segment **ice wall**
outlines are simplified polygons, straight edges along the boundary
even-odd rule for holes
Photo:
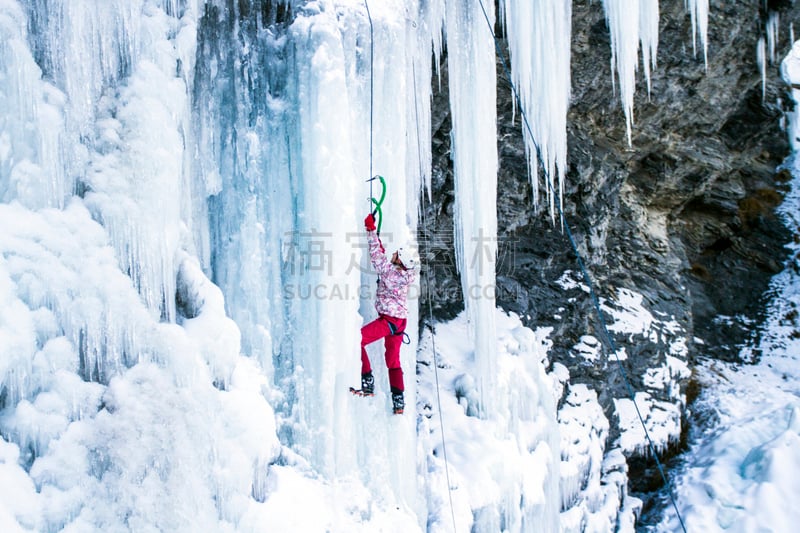
[[[44,163],[57,168],[53,197],[46,199],[47,205],[62,206],[66,195],[74,190],[85,195],[88,206],[110,233],[123,269],[129,272],[146,304],[156,315],[175,321],[174,280],[177,268],[174,255],[180,246],[182,217],[189,199],[184,151],[188,111],[188,88],[194,60],[196,3],[117,0],[103,3],[80,1],[30,2],[28,6],[34,56],[43,69],[42,76],[63,91],[63,128],[42,128],[42,135],[52,140],[46,153],[55,154],[58,164]]]
[[[795,109],[790,113],[788,113],[788,122],[787,133],[790,144],[795,152],[800,150],[800,112],[797,110],[800,105],[800,41],[794,43],[790,52],[781,62],[781,75],[786,84],[791,87],[791,94],[795,104]]]
[[[190,83],[182,66],[192,70],[195,14],[189,2],[5,2],[0,3],[0,191],[0,310],[0,441],[3,485],[20,487],[14,497],[3,496],[0,526],[3,531],[119,530],[126,529],[229,529],[254,509],[267,491],[263,473],[280,452],[272,410],[262,394],[266,381],[252,362],[240,356],[239,329],[225,314],[223,295],[203,273],[185,237],[185,137]]]
[[[221,292],[208,281],[191,258],[181,262],[180,284],[183,301],[194,309],[194,316],[182,327],[153,320],[128,276],[120,271],[106,232],[79,201],[72,201],[63,210],[47,209],[35,213],[18,204],[0,205],[0,224],[5,230],[0,241],[0,336],[3,355],[0,374],[4,398],[0,421],[5,468],[20,464],[26,474],[21,490],[29,483],[33,491],[22,490],[1,504],[0,529],[50,532],[70,528],[86,530],[120,530],[127,527],[178,530],[212,528],[221,530],[240,521],[257,504],[249,496],[266,492],[259,476],[279,452],[272,411],[260,391],[267,384],[248,360],[239,356],[238,328],[224,315]],[[213,387],[217,370],[229,377],[226,392]],[[8,512],[16,518],[7,523]]]
[[[3,111],[3,119],[0,123],[0,196],[4,202],[16,200],[30,207],[63,206],[72,190],[71,169],[62,165],[62,156],[69,152],[65,143],[62,110],[65,102],[64,93],[42,80],[42,72],[28,45],[27,18],[25,10],[16,2],[4,2],[0,7],[0,31],[4,37],[0,49],[0,107]]]
[[[94,2],[4,3],[9,39],[3,53],[8,109],[13,109],[3,127],[6,140],[0,184],[5,202],[16,200],[28,208],[63,207],[75,191],[110,234],[121,268],[128,273],[153,317],[175,320],[176,259],[183,221],[181,211],[185,180],[182,130],[188,107],[186,79],[175,74],[182,57],[194,55],[193,10],[184,4],[179,18],[173,5],[162,6],[158,2],[105,4],[97,10]],[[129,346],[104,346],[102,338],[88,348],[93,352],[111,351],[130,352]],[[95,376],[109,376],[115,372],[100,365]],[[22,28],[28,27],[34,32],[26,36]],[[127,76],[125,85],[112,87]]]
[[[414,471],[415,436],[413,423],[405,417],[391,418],[388,402],[388,380],[380,342],[370,348],[378,393],[374,399],[354,400],[347,387],[359,384],[359,328],[376,317],[374,302],[375,277],[367,261],[363,220],[370,209],[370,173],[384,175],[388,185],[381,236],[389,254],[404,242],[414,243],[420,186],[429,179],[431,49],[430,27],[438,27],[434,6],[398,1],[371,3],[369,16],[364,2],[312,2],[294,6],[290,14],[268,22],[257,9],[209,10],[200,25],[201,42],[195,96],[200,117],[195,130],[200,156],[196,181],[203,183],[211,197],[206,207],[210,221],[209,258],[214,278],[223,290],[229,310],[242,329],[244,350],[259,359],[276,384],[273,393],[282,441],[313,469],[331,480],[353,475],[376,491],[411,508],[420,506]],[[414,412],[414,342],[401,350],[409,411]],[[416,340],[416,291],[412,290],[408,334]],[[381,190],[375,181],[374,196]]]

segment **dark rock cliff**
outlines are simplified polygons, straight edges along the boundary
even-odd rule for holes
[[[565,215],[599,296],[610,300],[621,287],[641,293],[647,310],[677,322],[688,346],[687,364],[707,356],[736,362],[741,345],[756,335],[770,277],[782,269],[786,254],[783,245],[792,237],[773,212],[782,199],[786,175],[777,169],[790,150],[780,123],[788,97],[779,75],[779,63],[789,49],[789,24],[800,27],[800,14],[790,1],[764,3],[740,0],[710,3],[708,65],[704,64],[701,51],[693,55],[691,20],[682,0],[661,1],[658,66],[653,72],[650,98],[639,67],[632,146],[628,147],[622,110],[611,84],[609,36],[601,3],[583,0],[573,3],[572,97],[568,120],[569,165],[564,202]],[[619,365],[608,355],[589,365],[571,353],[583,334],[604,340],[590,296],[579,288],[566,290],[557,281],[567,271],[580,272],[567,236],[543,208],[533,209],[519,124],[512,122],[512,92],[498,61],[498,147],[500,158],[498,201],[499,256],[497,277],[499,306],[519,314],[529,327],[553,327],[551,359],[569,367],[572,383],[588,383],[597,393],[611,423],[610,442],[620,434],[614,423],[613,399],[628,396]],[[422,280],[435,288],[433,305],[437,318],[448,318],[463,309],[451,244],[437,239],[436,228],[452,226],[453,180],[449,151],[450,122],[445,70],[440,91],[434,94],[433,128],[434,140],[433,203],[425,201],[420,240],[425,256],[438,258]],[[648,388],[642,378],[648,368],[663,366],[670,334],[654,339],[637,336],[615,336],[615,343],[629,355],[622,366],[634,389],[685,407],[687,383],[681,382],[680,392]],[[756,52],[758,40],[765,36],[766,6],[780,13],[776,63],[768,65],[764,94]],[[629,456],[631,490],[647,492],[659,486],[648,461]]]

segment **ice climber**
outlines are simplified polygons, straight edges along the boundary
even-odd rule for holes
[[[402,414],[404,410],[404,384],[400,358],[400,351],[407,322],[407,299],[409,287],[416,278],[416,272],[419,266],[419,259],[413,249],[406,247],[399,248],[388,260],[382,244],[377,234],[374,214],[369,214],[365,220],[371,262],[378,275],[378,281],[375,306],[379,317],[361,328],[361,390],[354,393],[366,396],[374,396],[374,380],[366,347],[369,344],[383,338],[385,346],[385,361],[387,366],[394,414]]]

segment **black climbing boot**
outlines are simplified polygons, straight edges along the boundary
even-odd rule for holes
[[[393,414],[403,414],[404,410],[404,395],[403,391],[398,391],[395,389],[392,390],[392,396]]]
[[[361,375],[361,385],[362,385],[360,393],[364,396],[374,396],[374,381],[373,374],[370,372]]]

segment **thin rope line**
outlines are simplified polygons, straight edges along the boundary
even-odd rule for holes
[[[450,510],[454,533],[456,532],[456,525],[449,470],[449,463],[447,455],[445,436],[445,429],[442,412],[438,371],[438,359],[435,341],[435,337],[432,325],[430,325],[432,347],[434,358],[434,369],[437,401],[442,438],[442,450],[444,462]],[[370,134],[370,178],[373,178],[373,134],[374,128],[373,124],[374,90],[374,47],[373,24],[367,0],[364,0],[370,25]],[[417,135],[418,160],[421,166],[421,150],[419,130],[419,122],[417,104],[415,66],[412,62],[412,71],[414,82],[414,98]],[[432,324],[433,317],[430,288],[428,288],[429,319]],[[373,187],[373,179],[370,179],[370,208],[372,207]]]
[[[445,470],[449,502],[454,533],[457,531],[449,472],[449,464],[446,447],[445,438],[445,428],[442,411],[440,393],[438,370],[438,359],[435,341],[435,333],[433,327],[433,321],[432,302],[430,284],[427,284],[427,289],[429,313],[429,329],[431,333],[431,338],[434,361],[434,368],[437,404],[438,408],[438,415],[440,424],[442,441],[442,450],[445,466]],[[417,85],[416,78],[415,65],[412,61],[413,91],[414,96],[415,116],[418,156],[418,162],[420,174],[420,179],[423,177],[421,155],[421,140],[419,130],[419,121],[417,95]],[[423,210],[423,224],[425,221]]]
[[[431,336],[432,347],[434,358],[434,369],[436,389],[436,394],[438,409],[438,415],[440,423],[442,438],[442,449],[445,466],[445,470],[447,485],[447,489],[454,533],[457,531],[452,494],[451,483],[449,473],[449,463],[447,455],[447,451],[445,441],[445,428],[443,418],[441,403],[438,370],[438,359],[435,341],[435,336],[432,323],[433,318],[430,288],[429,284],[428,289],[429,319],[431,322],[429,325]]]
[[[370,168],[369,172],[370,184],[370,197],[369,201],[370,205],[370,213],[372,210],[373,186],[373,161],[373,134],[374,128],[373,124],[374,92],[374,44],[373,23],[369,7],[367,0],[364,0],[370,26]]]
[[[517,102],[527,130],[536,149],[537,159],[542,165],[545,175],[545,181],[552,192],[559,201],[555,203],[558,208],[559,214],[573,250],[576,255],[579,266],[589,287],[590,293],[605,337],[617,363],[622,376],[647,440],[650,451],[654,458],[659,472],[665,485],[668,490],[668,494],[684,533],[688,532],[673,495],[672,485],[668,479],[656,452],[654,444],[645,424],[644,419],[636,402],[634,392],[617,352],[616,346],[608,330],[593,284],[574,239],[567,220],[561,205],[561,197],[554,189],[547,174],[547,168],[542,158],[540,149],[533,135],[523,106],[505,59],[482,0],[478,0],[489,30],[494,40],[497,52]]]

